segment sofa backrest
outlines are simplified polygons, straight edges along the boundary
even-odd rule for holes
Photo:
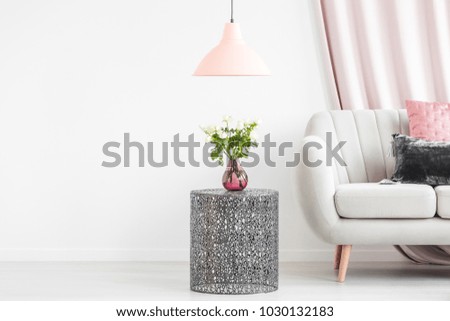
[[[395,160],[390,154],[392,138],[392,134],[398,133],[409,134],[409,124],[406,110],[349,110],[320,112],[314,115],[309,122],[304,136],[315,135],[326,141],[326,133],[331,131],[333,139],[333,147],[340,141],[347,141],[340,153],[347,166],[341,166],[335,161],[333,165],[336,184],[368,182],[376,182],[392,176]]]

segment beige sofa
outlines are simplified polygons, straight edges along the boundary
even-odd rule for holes
[[[390,155],[392,134],[397,133],[409,134],[408,118],[405,110],[357,110],[322,112],[314,115],[307,126],[303,146],[320,144],[325,147],[326,133],[331,132],[333,139],[333,147],[340,141],[347,141],[339,152],[345,163],[344,167],[334,160],[331,167],[324,162],[318,167],[308,166],[303,162],[300,166],[300,198],[303,211],[312,227],[323,240],[336,245],[335,269],[339,269],[338,281],[344,282],[352,245],[450,245],[450,186],[441,186],[435,189],[429,185],[401,184],[383,185],[378,183],[383,179],[390,178],[394,170],[395,158]],[[307,154],[310,161],[326,159],[326,148],[321,149],[310,147]]]

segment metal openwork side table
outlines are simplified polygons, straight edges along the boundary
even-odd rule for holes
[[[278,289],[278,191],[263,189],[249,189],[238,192],[231,192],[221,189],[191,191],[191,215],[190,219],[191,237],[190,262],[190,282],[191,290],[199,292],[221,294],[248,294],[272,292]]]

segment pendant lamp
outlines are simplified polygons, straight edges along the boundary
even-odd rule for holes
[[[231,0],[231,18],[230,23],[226,23],[223,34],[222,39],[219,44],[208,53],[202,60],[194,73],[194,76],[269,76],[270,72],[262,59],[253,49],[246,45],[242,37],[239,23],[234,23],[233,12],[233,0]]]

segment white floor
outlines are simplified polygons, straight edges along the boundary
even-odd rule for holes
[[[189,291],[189,265],[185,263],[138,263],[124,262],[30,263],[23,262],[19,263],[0,263],[0,300],[395,300],[450,300],[450,267],[420,265],[404,262],[351,262],[346,282],[342,284],[335,282],[336,273],[331,267],[331,263],[281,263],[280,268],[280,282],[278,291],[266,294],[235,296],[202,294]]]

